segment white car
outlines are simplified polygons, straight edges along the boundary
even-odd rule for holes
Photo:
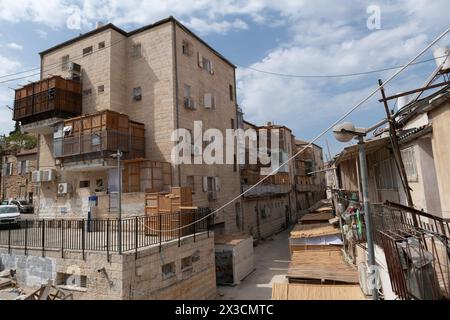
[[[20,226],[21,220],[21,216],[19,210],[19,208],[15,205],[1,205],[0,208],[0,226],[13,226],[17,227]]]

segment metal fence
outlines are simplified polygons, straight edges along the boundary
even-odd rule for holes
[[[374,230],[374,241],[383,248],[393,290],[400,299],[414,299],[427,300],[450,299],[450,249],[449,244],[450,226],[450,220],[434,216],[422,211],[395,203],[388,202],[372,209],[372,215]]]
[[[137,255],[139,249],[156,245],[161,249],[163,244],[170,241],[178,240],[179,247],[183,237],[192,236],[195,242],[198,234],[206,232],[209,237],[214,224],[208,207],[202,209],[166,214],[119,219],[60,219],[24,220],[17,224],[10,222],[6,224],[0,225],[0,246],[7,247],[10,252],[13,248],[23,249],[25,254],[30,250],[41,250],[44,257],[47,250],[60,250],[63,258],[66,250],[82,251],[84,259],[84,253],[90,251],[103,252],[110,253],[126,253],[135,251]]]

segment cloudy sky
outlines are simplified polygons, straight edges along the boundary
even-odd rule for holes
[[[36,79],[34,71],[14,76],[7,75],[39,67],[38,52],[94,28],[96,21],[111,22],[128,31],[171,15],[180,20],[238,66],[238,96],[247,120],[260,124],[270,121],[286,125],[293,129],[295,135],[304,139],[312,139],[376,87],[377,79],[387,79],[394,70],[353,77],[310,78],[297,77],[307,75],[337,75],[369,71],[398,66],[405,63],[449,26],[450,0],[348,1],[303,0],[195,1],[80,0],[76,1],[58,0],[37,1],[27,0],[0,0],[0,129],[0,133],[7,133],[12,129],[11,112],[4,106],[13,104],[13,88]],[[395,80],[387,89],[388,95],[420,86],[435,67],[434,61],[414,65]],[[367,126],[383,118],[383,107],[375,97],[348,118],[359,126]],[[74,28],[71,18],[77,12],[81,13],[80,29]],[[333,154],[343,146],[327,135]],[[372,19],[375,12],[373,5],[380,9],[380,29]],[[450,37],[446,36],[438,45],[443,46],[450,44]],[[433,58],[430,50],[420,60]],[[325,145],[325,139],[321,139],[318,144]],[[30,78],[13,80],[26,75]]]

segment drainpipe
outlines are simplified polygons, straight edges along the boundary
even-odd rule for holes
[[[173,43],[173,51],[174,71],[175,93],[175,100],[174,104],[176,116],[176,129],[179,129],[179,94],[178,73],[177,48],[176,35],[176,22],[172,21]],[[179,164],[178,166],[177,164],[178,180],[178,186],[181,187],[181,164]]]

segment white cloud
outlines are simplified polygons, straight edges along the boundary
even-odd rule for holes
[[[11,49],[18,50],[20,51],[23,50],[23,46],[19,44],[12,42],[10,43],[9,43],[5,46]]]
[[[210,33],[214,33],[225,34],[231,30],[247,30],[249,25],[240,19],[236,19],[233,21],[227,21],[213,22],[211,23],[205,20],[200,19],[196,18],[193,18],[185,24],[190,28],[197,31],[200,35],[204,35]]]
[[[36,33],[39,37],[44,39],[47,38],[48,34],[48,32],[44,30],[38,29],[34,31],[36,32]]]
[[[12,119],[12,115],[10,110],[5,107],[7,105],[11,106],[13,104],[14,96],[14,92],[10,89],[9,89],[7,84],[0,84],[0,114],[2,115],[0,118],[0,134],[4,134],[13,130],[14,124],[10,119]],[[18,71],[22,67],[20,63],[14,60],[5,57],[0,54],[0,75],[10,74]],[[4,80],[4,78],[0,78],[0,81]]]

